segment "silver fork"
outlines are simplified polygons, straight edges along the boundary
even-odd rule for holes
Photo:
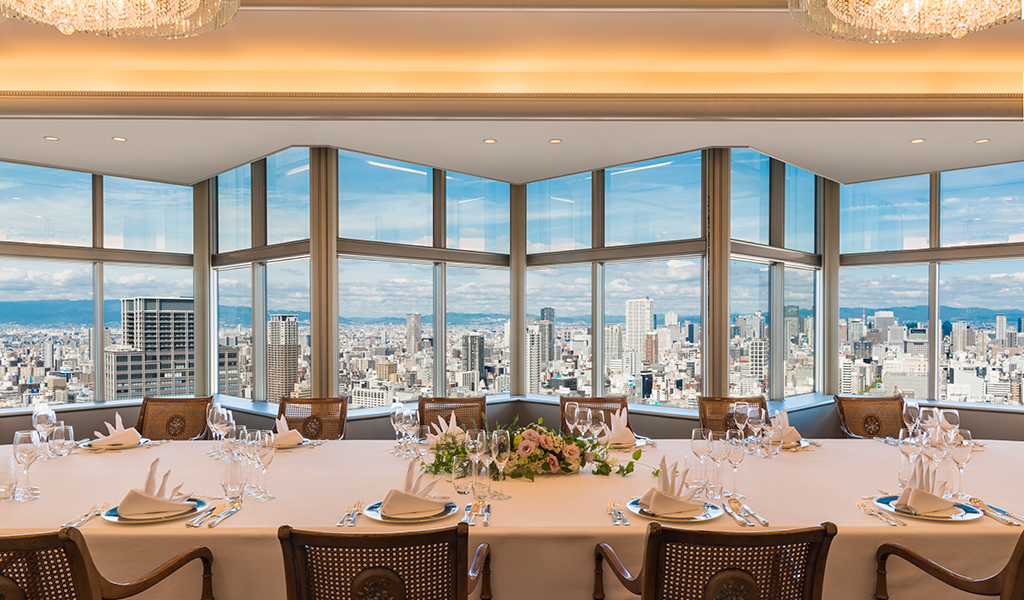
[[[355,508],[355,504],[349,504],[342,518],[336,525],[338,527],[344,526],[346,521],[348,520]]]
[[[351,516],[348,526],[351,527],[355,526],[357,523],[357,517],[363,512],[364,506],[363,501],[358,501]]]
[[[627,526],[631,525],[631,524],[626,517],[621,502],[614,502],[614,506],[621,522],[623,525]]]
[[[899,524],[895,519],[891,519],[883,513],[869,506],[864,499],[857,499],[856,502],[859,508],[866,514],[875,517],[887,525],[892,526],[898,526]]]
[[[111,506],[111,502],[106,502],[95,510],[91,511],[89,514],[75,522],[71,527],[80,527],[85,524],[93,518],[98,515],[108,510]]]
[[[617,511],[615,510],[614,503],[611,499],[606,502],[606,512],[611,516],[613,525],[621,525]]]
[[[100,504],[94,504],[90,509],[71,519],[63,524],[62,523],[62,527],[70,527],[75,526],[76,523],[84,519],[89,515],[97,510],[100,506]]]

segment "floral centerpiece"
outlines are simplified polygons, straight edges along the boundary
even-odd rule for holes
[[[634,471],[634,461],[640,458],[643,450],[637,449],[628,461],[621,461],[615,457],[608,456],[608,444],[600,440],[581,438],[556,432],[542,425],[544,419],[538,419],[538,423],[516,428],[515,423],[508,427],[512,444],[512,455],[504,469],[506,475],[514,479],[523,478],[533,481],[536,474],[576,473],[589,464],[594,474],[607,476],[614,472],[625,475]],[[456,423],[453,415],[449,423],[439,417],[439,423],[433,425],[435,432],[429,436],[429,443],[434,456],[433,462],[425,463],[425,470],[431,474],[451,473],[453,458],[467,454],[464,445],[466,434]],[[491,464],[492,475],[497,476],[497,465]]]

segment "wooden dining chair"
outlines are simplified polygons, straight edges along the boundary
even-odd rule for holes
[[[486,410],[486,397],[470,398],[419,397],[418,412],[421,426],[433,426],[438,423],[439,418],[449,421],[453,412],[456,417],[456,424],[463,429],[475,428],[482,429],[487,429]]]
[[[201,560],[203,567],[201,600],[213,600],[212,585],[212,553],[208,548],[200,546],[194,547],[166,562],[141,578],[129,583],[120,583],[107,580],[97,570],[82,534],[76,528],[64,528],[59,531],[25,535],[0,536],[0,598],[7,600],[103,600],[124,598],[138,594],[153,587],[168,576],[195,559]]]
[[[734,419],[734,415],[729,411],[729,405],[738,402],[746,402],[750,404],[757,404],[762,410],[766,418],[768,414],[766,401],[763,396],[741,397],[720,397],[698,396],[698,402],[699,416],[701,427],[716,432],[724,432],[730,429],[736,429],[737,425]]]
[[[204,397],[144,397],[138,419],[134,427],[142,437],[152,440],[198,440],[206,437],[207,427],[207,410],[212,400],[212,396]]]
[[[434,530],[387,533],[355,534],[297,530],[285,525],[278,529],[284,559],[287,600],[303,600],[315,598],[329,598],[341,600],[404,599],[431,600],[466,600],[479,583],[481,587],[480,599],[491,599],[489,544],[477,545],[473,562],[469,564],[468,524],[460,523],[455,527]]]
[[[876,437],[898,437],[900,429],[904,427],[903,418],[904,402],[902,396],[849,396],[835,395],[834,399],[838,412],[841,430],[846,438],[872,439]]]
[[[628,416],[627,399],[624,395],[620,397],[595,397],[591,398],[583,397],[560,397],[560,430],[562,434],[571,434],[566,418],[566,404],[569,402],[577,402],[580,408],[589,408],[593,411],[598,410],[602,411],[605,415],[605,423],[608,423],[608,415],[625,408],[627,409],[627,424],[632,429],[628,421]]]
[[[344,438],[347,419],[348,398],[282,398],[279,404],[278,419],[284,417],[290,429],[298,430],[306,439],[340,440]]]
[[[875,599],[880,600],[888,600],[886,566],[889,556],[899,556],[931,576],[946,584],[959,590],[977,595],[998,597],[1002,600],[1024,600],[1024,534],[1021,534],[1008,562],[997,574],[981,579],[974,579],[963,576],[924,557],[899,544],[884,544],[879,547],[876,553],[877,566]]]
[[[827,557],[832,539],[837,533],[837,527],[828,521],[815,528],[751,533],[710,531],[664,528],[657,520],[649,523],[642,568],[637,575],[631,575],[608,544],[598,544],[595,549],[594,600],[604,600],[602,562],[606,560],[612,571],[627,590],[645,600],[660,600],[665,598],[755,600],[766,598],[774,600],[817,600],[821,598]]]

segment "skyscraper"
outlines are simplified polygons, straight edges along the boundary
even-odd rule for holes
[[[527,393],[536,394],[540,392],[541,374],[543,370],[541,366],[541,334],[538,327],[535,325],[527,328],[526,339],[526,381]]]
[[[639,299],[631,299],[626,301],[626,318],[625,341],[623,345],[623,350],[634,350],[641,356],[643,355],[645,334],[655,330],[654,303],[652,299],[646,297]]]
[[[883,333],[883,337],[887,335],[889,328],[896,323],[896,319],[894,315],[893,311],[876,311],[874,314],[874,328],[877,329]]]
[[[548,364],[555,358],[554,341],[554,327],[553,323],[545,320],[541,320],[535,324],[541,336],[541,364],[543,368],[547,368]]]
[[[555,323],[555,309],[550,307],[546,308],[541,308],[541,314],[540,319],[547,321],[553,324]]]
[[[298,367],[299,343],[297,315],[271,315],[267,325],[268,350],[267,355],[267,386],[268,402],[279,402],[282,397],[290,397],[298,380]]]
[[[606,324],[604,327],[604,355],[605,361],[618,360],[622,358],[623,347],[622,343],[623,331],[622,326],[617,324]]]
[[[484,339],[482,334],[475,333],[463,335],[461,358],[462,371],[476,371],[476,376],[478,380],[484,378]]]
[[[657,363],[659,359],[658,354],[658,337],[656,332],[648,332],[644,337],[643,356],[644,362],[650,364]]]
[[[407,315],[406,332],[406,345],[408,353],[413,353],[417,352],[419,343],[421,339],[421,313],[412,313]]]
[[[1005,314],[999,313],[996,314],[995,337],[996,344],[1003,346],[1007,346],[1006,341],[1007,322]]]

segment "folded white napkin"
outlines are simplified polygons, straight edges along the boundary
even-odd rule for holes
[[[412,460],[409,465],[404,485],[404,490],[393,489],[388,492],[380,507],[380,514],[386,517],[394,517],[411,518],[431,516],[439,513],[447,504],[447,497],[429,497],[430,493],[439,480],[437,479],[424,483],[425,472],[416,476],[418,461]]]
[[[608,413],[608,419],[609,433],[600,440],[614,447],[633,447],[636,443],[636,438],[634,434],[627,425],[628,421],[628,415],[626,407],[612,413]]]
[[[152,462],[143,490],[131,489],[118,506],[118,515],[130,518],[154,518],[179,514],[194,507],[194,503],[187,501],[191,493],[180,493],[181,483],[168,493],[166,490],[170,469],[163,475],[158,488],[157,483],[157,471],[159,463],[159,457]]]
[[[789,425],[788,414],[785,410],[780,410],[771,420],[772,426],[776,428],[780,428],[782,432],[782,441],[784,444],[793,443],[799,443],[803,436],[798,432],[796,428]]]
[[[959,512],[952,502],[945,500],[940,497],[947,481],[937,478],[934,466],[925,457],[919,456],[914,462],[907,486],[893,504],[895,508],[918,515],[939,516],[949,516]]]
[[[137,430],[133,427],[125,429],[119,413],[115,413],[115,425],[105,422],[109,435],[104,435],[97,431],[93,431],[97,439],[91,442],[89,446],[96,447],[129,446],[137,446],[141,441],[141,437]]]
[[[668,466],[664,455],[660,461],[658,485],[647,492],[638,502],[640,507],[657,516],[666,517],[681,517],[696,516],[704,510],[704,503],[691,501],[695,494],[700,490],[699,486],[690,487],[686,485],[687,469],[676,476],[677,461]]]
[[[281,417],[276,420],[276,432],[274,436],[275,447],[289,447],[301,445],[305,440],[298,430],[290,430],[288,426],[286,417]]]

